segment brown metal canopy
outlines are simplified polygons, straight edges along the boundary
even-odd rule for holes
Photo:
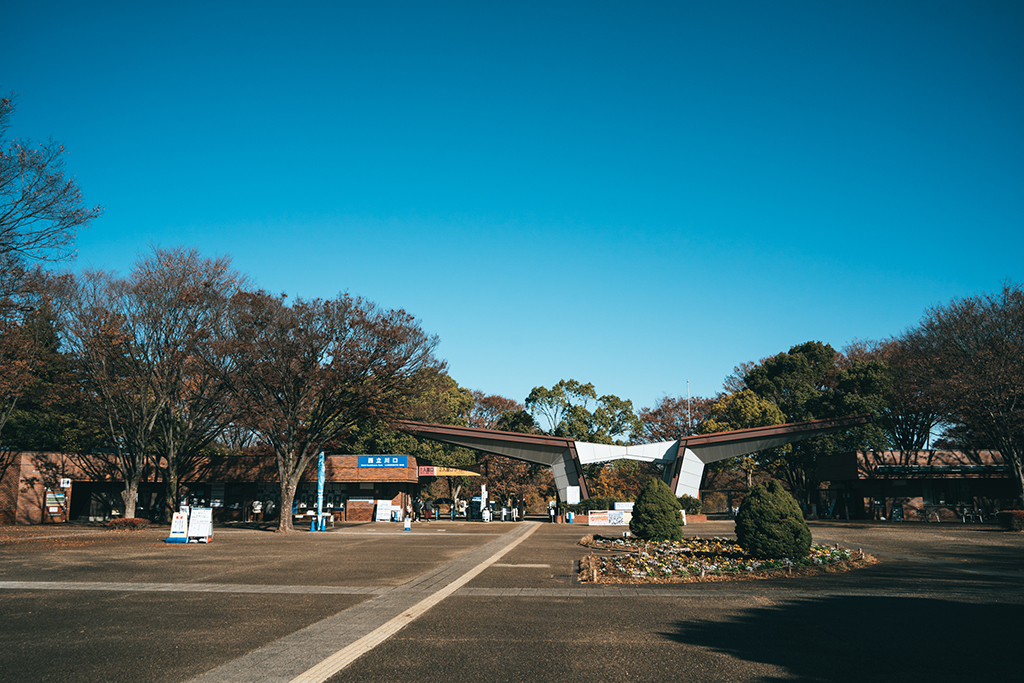
[[[587,462],[601,462],[624,458],[665,463],[665,481],[677,495],[684,493],[696,495],[705,464],[732,457],[761,451],[813,437],[871,423],[871,415],[863,414],[831,419],[824,419],[716,433],[683,437],[676,441],[638,446],[611,446],[581,442],[579,450],[575,440],[569,438],[405,421],[394,422],[394,428],[419,437],[551,467],[560,495],[564,499],[568,486],[579,486],[582,499],[588,497],[579,453],[581,449],[587,454]]]

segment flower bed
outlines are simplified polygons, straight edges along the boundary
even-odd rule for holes
[[[734,539],[716,538],[689,538],[675,542],[648,543],[631,537],[617,538],[595,536],[582,539],[581,544],[596,550],[616,553],[608,556],[589,555],[580,562],[580,580],[586,582],[609,583],[655,583],[760,579],[781,576],[795,576],[848,570],[873,563],[872,557],[837,546],[812,545],[809,556],[801,559],[757,560],[748,556]]]

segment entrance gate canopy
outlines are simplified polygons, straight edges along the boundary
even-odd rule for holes
[[[566,500],[569,486],[579,486],[582,498],[589,497],[581,465],[624,459],[663,463],[664,478],[676,495],[698,496],[705,464],[777,447],[790,443],[867,424],[871,421],[870,415],[864,414],[839,418],[816,420],[710,434],[683,437],[675,441],[624,446],[582,442],[567,438],[536,434],[524,434],[458,426],[396,421],[395,428],[418,437],[543,465],[552,468],[560,500]]]

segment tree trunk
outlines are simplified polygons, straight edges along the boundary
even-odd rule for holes
[[[278,531],[286,533],[294,531],[293,522],[293,516],[292,512],[297,486],[286,479],[282,479],[280,501],[281,502]]]
[[[163,521],[168,522],[172,519],[177,506],[179,486],[179,476],[176,458],[174,459],[169,459],[165,474],[165,500],[164,509],[162,512]]]
[[[1006,463],[1010,467],[1017,495],[1016,504],[1024,504],[1024,463],[1022,463],[1021,453],[1011,446],[1001,452]]]
[[[124,518],[133,518],[135,517],[140,478],[140,475],[134,473],[130,476],[126,477],[125,485],[125,489],[122,495],[124,504]]]

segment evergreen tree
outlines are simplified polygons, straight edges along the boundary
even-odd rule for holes
[[[738,544],[753,557],[765,559],[802,558],[809,554],[811,542],[811,533],[797,502],[783,487],[779,481],[774,479],[754,487],[743,500],[736,518],[735,527]]]
[[[681,508],[678,500],[667,485],[659,478],[650,478],[635,501],[630,527],[632,533],[640,538],[654,541],[671,540],[679,540],[683,539]]]

